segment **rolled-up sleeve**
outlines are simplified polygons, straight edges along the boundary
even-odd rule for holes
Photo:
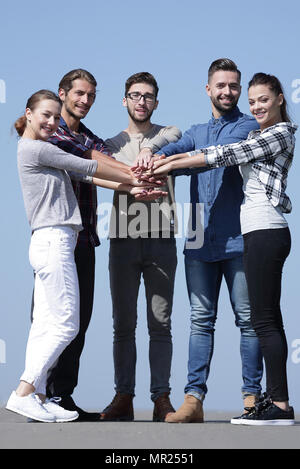
[[[189,153],[192,157],[195,154],[202,152],[204,153],[206,162],[209,167],[215,167],[239,165],[259,160],[269,161],[273,160],[280,154],[287,150],[292,143],[292,136],[290,132],[284,128],[277,128],[279,127],[267,129],[260,133],[253,135],[252,131],[247,140],[223,146],[210,147],[203,149],[194,151]]]

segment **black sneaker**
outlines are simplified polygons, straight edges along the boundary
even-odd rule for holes
[[[235,417],[232,418],[231,421],[232,424],[241,424],[245,423],[243,421],[244,417],[255,410],[255,406],[262,402],[267,398],[267,394],[265,393],[263,393],[263,394],[257,397],[256,403],[254,403],[254,405],[250,407],[244,407],[244,411],[242,415]]]
[[[238,417],[231,419],[231,424],[254,425],[292,425],[295,423],[294,416],[294,409],[290,406],[288,411],[284,411],[274,404],[269,397],[260,400],[254,408],[248,409],[248,413],[246,413]]]

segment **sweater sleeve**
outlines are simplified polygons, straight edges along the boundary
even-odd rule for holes
[[[44,144],[40,146],[37,156],[38,162],[41,165],[69,171],[81,174],[85,176],[93,176],[97,170],[98,164],[96,160],[85,159],[66,152],[62,150],[56,146],[51,144],[52,143],[43,142]]]
[[[155,153],[159,151],[163,146],[167,145],[172,142],[176,142],[177,140],[181,138],[181,132],[177,127],[173,126],[166,126],[154,137],[151,140],[151,142],[146,142],[141,145],[142,149],[144,147],[150,148],[153,153]]]

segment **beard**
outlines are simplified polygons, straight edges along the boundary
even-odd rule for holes
[[[238,102],[238,98],[232,100],[231,104],[230,104],[226,106],[222,105],[217,98],[211,97],[211,100],[214,106],[221,114],[225,114],[231,112],[236,106]]]
[[[144,123],[150,121],[152,115],[154,110],[153,110],[147,114],[144,118],[137,118],[131,110],[127,107],[127,110],[130,117],[133,122],[138,123]]]
[[[89,108],[84,115],[78,115],[74,112],[76,112],[76,107],[74,111],[66,100],[64,103],[65,112],[66,111],[73,119],[78,120],[80,120],[84,118],[85,118],[89,111]]]

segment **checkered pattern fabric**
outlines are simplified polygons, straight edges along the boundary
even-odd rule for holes
[[[63,150],[67,152],[83,158],[89,158],[86,153],[88,150],[93,149],[110,156],[112,155],[107,148],[103,140],[95,135],[86,127],[80,122],[78,133],[73,133],[68,127],[63,118],[61,118],[59,127],[55,133],[50,137],[49,142],[59,147]],[[100,243],[97,233],[97,217],[96,213],[97,207],[97,192],[96,187],[91,184],[87,184],[78,180],[72,180],[73,187],[79,206],[82,220],[83,228],[78,237],[78,245],[89,247],[89,245],[98,246]]]
[[[265,189],[267,196],[273,205],[280,208],[283,213],[289,213],[292,209],[291,201],[285,192],[287,184],[287,177],[293,158],[295,143],[295,138],[294,134],[297,129],[297,125],[286,122],[280,122],[262,131],[258,130],[251,131],[246,140],[235,143],[222,146],[210,147],[203,149],[194,151],[189,153],[190,157],[203,151],[208,167],[213,168],[224,166],[231,166],[251,163],[258,179]]]

